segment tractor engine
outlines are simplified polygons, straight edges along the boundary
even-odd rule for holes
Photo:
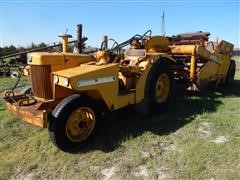
[[[47,99],[53,99],[52,86],[51,72],[54,71],[63,69],[65,67],[61,67],[58,63],[60,63],[64,61],[63,55],[60,54],[58,55],[54,53],[31,53],[33,54],[28,54],[28,61],[30,72],[31,83],[32,87],[32,91],[34,95],[36,98]],[[57,58],[59,62],[55,62],[55,58]]]
[[[63,52],[39,52],[29,53],[27,56],[27,61],[30,68],[30,74],[32,87],[32,91],[36,99],[44,100],[48,100],[53,98],[53,94],[52,85],[53,80],[51,77],[51,72],[55,72],[61,70],[78,66],[83,63],[89,62],[91,61],[95,61],[95,58],[89,55],[71,53],[67,52],[68,48],[68,38],[72,36],[70,35],[62,35],[63,41]]]

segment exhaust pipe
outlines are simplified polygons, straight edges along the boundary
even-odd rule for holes
[[[82,48],[83,50],[82,43],[83,43],[82,40],[82,24],[78,24],[77,27],[77,44],[78,52],[81,53],[82,53]]]

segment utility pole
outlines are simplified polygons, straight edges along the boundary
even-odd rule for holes
[[[162,21],[161,30],[161,35],[164,36],[165,36],[166,32],[165,25],[165,14],[163,10],[163,13],[161,17]]]

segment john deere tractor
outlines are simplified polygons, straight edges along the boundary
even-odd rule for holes
[[[70,152],[78,150],[86,144],[93,133],[98,115],[105,111],[114,111],[124,107],[132,105],[140,112],[145,113],[156,113],[161,112],[166,109],[173,90],[173,83],[184,83],[186,88],[193,87],[197,89],[202,89],[203,84],[210,81],[214,81],[218,84],[234,79],[232,73],[234,68],[230,60],[232,50],[233,46],[225,41],[220,42],[215,50],[212,52],[205,50],[205,45],[201,44],[198,37],[195,43],[188,39],[188,45],[179,35],[179,39],[173,37],[169,38],[158,36],[152,36],[151,31],[147,31],[144,35],[135,35],[126,42],[119,44],[114,39],[107,39],[102,42],[100,50],[93,54],[77,54],[67,52],[67,47],[68,35],[63,35],[63,52],[54,53],[40,52],[32,53],[28,54],[28,63],[30,67],[31,89],[29,89],[22,94],[17,94],[12,91],[6,91],[4,98],[7,108],[25,122],[44,128],[48,128],[51,141],[56,146],[63,151]],[[126,45],[130,45],[128,49],[123,53],[122,47]],[[109,41],[113,41],[113,46],[108,48]],[[200,37],[206,37],[202,33]]]

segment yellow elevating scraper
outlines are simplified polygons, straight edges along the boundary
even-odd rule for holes
[[[36,52],[28,54],[28,64],[30,68],[30,73],[31,87],[21,94],[17,94],[10,90],[5,92],[4,99],[7,108],[23,121],[44,128],[48,127],[50,138],[53,143],[61,150],[69,152],[77,150],[87,143],[89,138],[94,130],[98,115],[106,110],[113,111],[133,104],[139,112],[146,113],[155,113],[163,111],[167,106],[173,90],[173,83],[175,82],[190,90],[203,90],[209,83],[213,83],[217,86],[223,83],[228,83],[233,80],[235,72],[235,63],[231,58],[231,53],[233,49],[233,45],[225,41],[218,43],[208,42],[209,33],[202,32],[182,34],[170,37],[152,36],[150,30],[143,35],[135,35],[126,42],[119,44],[114,39],[107,39],[103,41],[99,50],[93,54],[73,53],[68,52],[68,39],[71,35],[62,35],[63,41],[63,52]],[[123,53],[123,46],[130,45],[127,49]],[[112,42],[113,47],[109,48],[106,46]]]

